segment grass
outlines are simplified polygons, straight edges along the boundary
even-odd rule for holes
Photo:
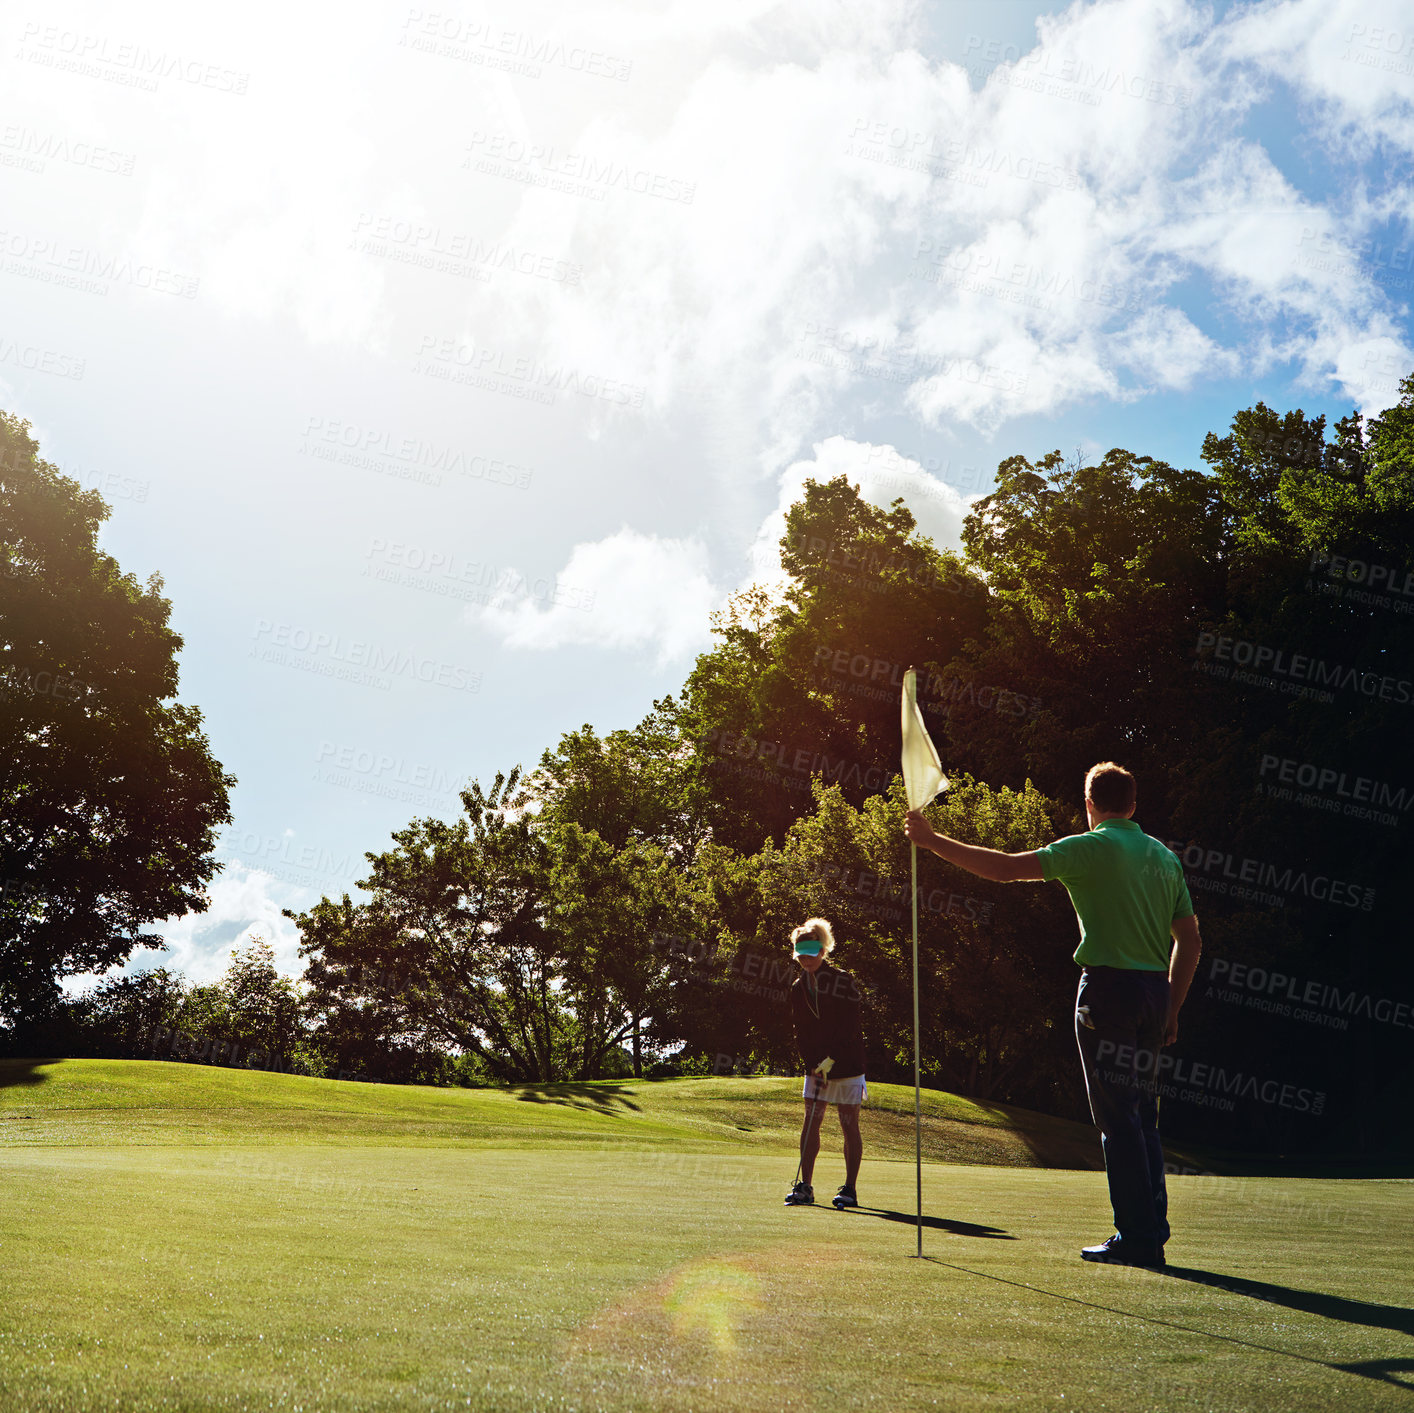
[[[469,1090],[341,1082],[168,1062],[78,1060],[47,1064],[0,1060],[0,1142],[64,1144],[276,1143],[512,1146],[562,1145],[721,1150],[795,1151],[801,1119],[800,1079],[700,1079],[584,1083]],[[924,1156],[930,1160],[1025,1166],[1099,1167],[1101,1158],[1094,1129],[1022,1109],[978,1103],[939,1091],[924,1092]],[[875,1083],[864,1115],[866,1140],[875,1156],[914,1157],[914,1094],[912,1088]]]
[[[1414,1407],[1414,1295],[1406,1181],[1174,1178],[1171,1275],[1084,1265],[1075,1248],[1108,1232],[1103,1180],[1097,1173],[1047,1166],[1093,1132],[944,1095],[929,1096],[925,1261],[913,1260],[912,1094],[883,1087],[869,1125],[859,1213],[784,1208],[799,1104],[781,1080],[556,1086],[536,1094],[391,1088],[144,1062],[70,1061],[36,1067],[0,1066],[0,1409],[59,1410],[672,1409],[818,1409],[1357,1410]],[[838,1137],[828,1132],[816,1189],[839,1181]]]

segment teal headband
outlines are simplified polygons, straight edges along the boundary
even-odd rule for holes
[[[820,939],[816,938],[801,937],[794,942],[794,954],[798,956],[817,956],[821,954],[822,948],[822,943]]]

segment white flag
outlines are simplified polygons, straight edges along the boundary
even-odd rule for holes
[[[928,734],[916,697],[916,671],[910,667],[905,676],[902,695],[902,769],[909,810],[921,809],[948,787],[948,779],[943,773],[939,756]]]

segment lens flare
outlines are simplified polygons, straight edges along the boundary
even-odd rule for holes
[[[709,1338],[720,1356],[730,1356],[736,1350],[736,1332],[747,1317],[762,1307],[759,1276],[731,1263],[708,1260],[689,1264],[672,1279],[663,1300],[664,1309],[671,1318],[674,1335],[681,1339],[701,1331]]]

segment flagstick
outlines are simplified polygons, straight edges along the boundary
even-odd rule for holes
[[[916,1173],[917,1229],[917,1257],[922,1258],[921,1147],[921,1096],[920,1079],[918,925],[917,858],[916,844],[911,844],[913,947],[913,1012],[914,1034]]]

